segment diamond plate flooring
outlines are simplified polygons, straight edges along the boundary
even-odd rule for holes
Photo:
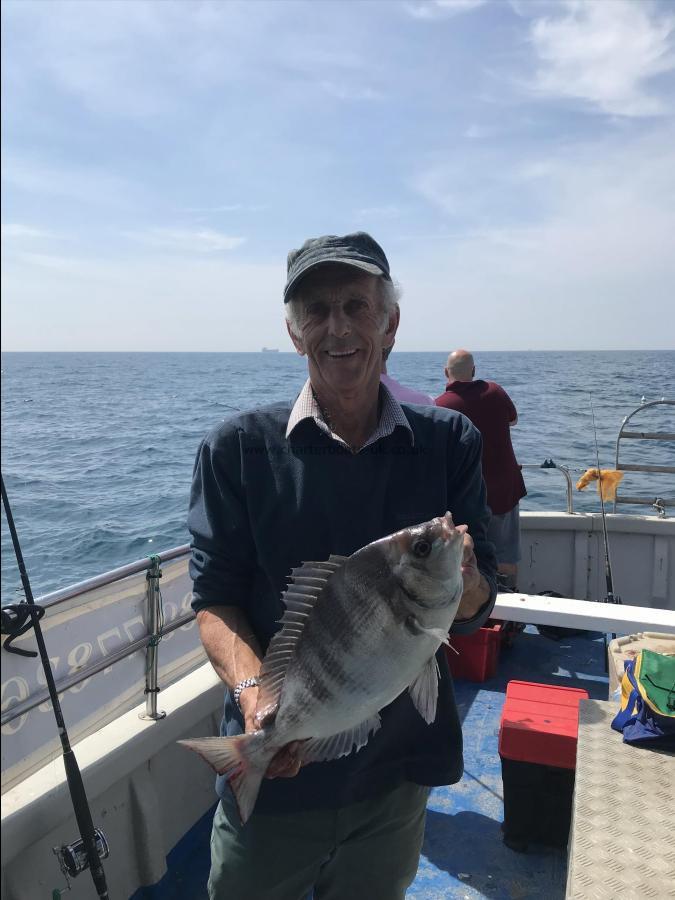
[[[592,700],[580,704],[580,722],[567,895],[568,900],[663,900],[675,897],[675,830],[672,825],[675,814],[675,754],[624,744],[621,733],[611,730],[610,724],[617,711],[617,703]]]

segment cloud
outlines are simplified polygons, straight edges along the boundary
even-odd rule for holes
[[[457,15],[463,13],[472,11],[486,4],[488,0],[422,0],[422,2],[413,3],[411,2],[404,4],[404,8],[412,17],[424,20],[428,20]]]
[[[405,266],[393,269],[413,307],[424,301],[425,319],[436,322],[452,309],[452,330],[465,343],[488,349],[545,347],[564,349],[672,346],[675,323],[672,301],[675,266],[671,235],[675,234],[675,168],[672,164],[675,128],[662,126],[658,132],[633,138],[616,131],[597,141],[581,141],[541,156],[531,150],[525,160],[493,157],[491,167],[480,157],[473,168],[456,165],[420,175],[418,191],[443,214],[445,221],[458,224],[431,242],[428,237],[404,245]],[[411,349],[422,345],[424,326],[404,318],[406,339]],[[484,176],[489,169],[494,173],[486,186]]]
[[[462,135],[464,137],[471,140],[476,140],[493,137],[496,133],[496,129],[472,123],[465,130]]]
[[[52,233],[44,230],[16,223],[1,224],[1,235],[2,239],[32,239],[53,238],[56,236]]]
[[[91,284],[94,280],[93,276],[94,270],[90,262],[78,258],[68,257],[51,253],[19,252],[13,255],[8,262],[26,265],[32,269],[44,269],[55,272],[65,273],[75,278],[86,281]]]
[[[190,213],[226,213],[235,212],[256,213],[268,209],[268,206],[263,204],[248,204],[236,203],[234,204],[226,204],[208,207],[187,207],[184,211]]]
[[[672,148],[675,144],[675,128],[668,125],[645,135],[634,136],[621,132],[609,131],[603,139],[573,141],[553,148],[493,146],[478,148],[470,155],[460,151],[450,158],[419,169],[410,180],[410,186],[443,216],[446,223],[459,224],[469,233],[516,227],[525,229],[542,227],[547,221],[578,218],[581,210],[586,217],[591,210],[600,219],[604,214],[609,222],[617,215],[621,215],[629,228],[635,208],[651,208],[660,220],[669,211],[675,219],[675,171]]]
[[[136,184],[117,175],[109,168],[84,165],[77,167],[51,163],[28,157],[22,159],[15,152],[3,152],[1,176],[4,182],[16,190],[29,194],[34,194],[44,197],[65,198],[89,206],[98,206],[117,209],[134,205],[146,192]]]
[[[124,232],[124,236],[153,248],[175,252],[191,254],[214,253],[233,250],[242,245],[246,239],[242,237],[231,236],[209,229],[200,229],[196,230],[163,228],[152,228],[144,231],[138,231]]]
[[[356,218],[396,218],[400,216],[402,212],[401,208],[394,204],[387,205],[361,208],[355,212]]]
[[[319,86],[323,91],[332,96],[344,101],[369,101],[380,100],[385,97],[382,93],[372,88],[346,84],[332,81],[323,80],[319,82]]]
[[[335,10],[329,19],[311,3],[257,2],[254,13],[247,2],[211,0],[189,3],[179,0],[112,2],[105,0],[52,0],[48,3],[25,0],[10,0],[2,4],[3,21],[13,38],[3,62],[3,89],[9,94],[20,88],[24,96],[38,93],[46,81],[54,96],[65,98],[94,118],[132,120],[132,126],[153,131],[168,117],[189,115],[194,102],[215,93],[209,116],[219,104],[230,102],[230,92],[275,96],[279,107],[287,91],[289,103],[298,100],[298,81],[315,90],[326,90],[341,98],[364,100],[380,98],[377,90],[342,84],[344,75],[356,75],[377,66],[370,49],[367,14],[363,16],[364,28],[354,29],[351,13]],[[39,65],[26,65],[26,60],[39,60]]]
[[[651,78],[675,70],[675,16],[656,13],[650,3],[621,0],[610,2],[581,2],[577,0],[565,0],[562,16],[535,18],[530,27],[530,40],[540,64],[531,86],[539,95],[580,100],[610,114],[624,116],[662,115],[674,111],[648,84]]]
[[[162,19],[170,18],[171,4],[166,4],[168,15],[158,16],[148,2],[118,3],[92,2],[82,3],[69,0],[54,0],[49,3],[24,2],[3,4],[3,18],[12,36],[14,48],[7,58],[7,72],[10,80],[16,79],[22,87],[35,78],[40,79],[46,74],[52,87],[72,97],[93,112],[138,117],[155,116],[166,109],[168,97],[155,79],[138,77],[146,68],[146,60],[156,55],[165,42],[166,32]],[[21,65],[21,59],[39,58],[41,64],[31,70]],[[145,53],[135,53],[136,47],[145,45]]]

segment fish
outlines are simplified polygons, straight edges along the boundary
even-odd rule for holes
[[[435,653],[447,640],[463,592],[462,561],[466,525],[454,526],[450,512],[376,540],[347,557],[332,555],[324,562],[305,562],[293,569],[282,597],[285,607],[280,630],[272,637],[260,671],[256,715],[257,730],[239,736],[184,739],[178,742],[201,755],[218,773],[226,776],[234,795],[243,825],[250,818],[269,762],[288,743],[300,741],[302,763],[333,760],[360,750],[380,727],[380,711],[407,690],[417,711],[429,725],[436,719],[439,673]]]

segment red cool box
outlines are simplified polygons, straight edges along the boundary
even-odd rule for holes
[[[511,680],[508,685],[500,726],[499,742],[504,792],[504,841],[511,849],[526,851],[529,841],[564,847],[569,834],[578,730],[578,702],[589,697],[585,690]]]

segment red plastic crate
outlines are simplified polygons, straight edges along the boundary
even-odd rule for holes
[[[450,634],[450,643],[457,653],[450,648],[446,647],[446,654],[451,672],[454,678],[467,680],[475,682],[482,682],[491,677],[496,673],[501,642],[501,635],[504,623],[498,622],[491,625],[482,627],[471,635],[462,635]]]
[[[502,758],[511,760],[575,770],[578,730],[578,708],[580,700],[589,698],[586,690],[518,681],[510,681],[507,686],[506,698],[501,719],[499,738],[499,753]]]

